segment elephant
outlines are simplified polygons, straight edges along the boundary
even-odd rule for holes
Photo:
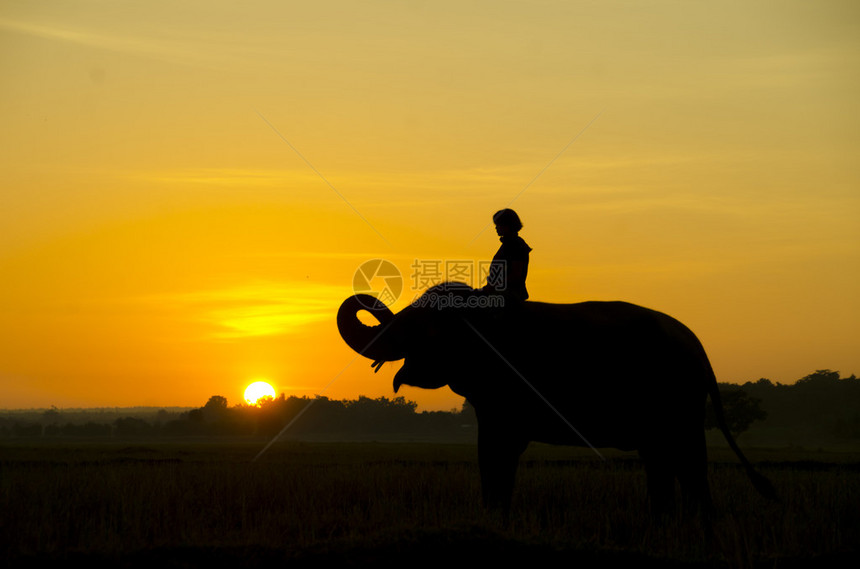
[[[774,486],[749,463],[727,428],[714,372],[700,340],[682,322],[660,312],[622,301],[594,301],[566,304],[525,301],[499,308],[485,307],[491,299],[459,283],[446,283],[428,289],[420,298],[396,314],[374,296],[359,294],[347,298],[338,309],[337,324],[342,338],[353,350],[372,360],[376,372],[384,362],[406,360],[394,376],[394,392],[404,385],[430,389],[446,386],[472,404],[478,420],[478,456],[483,502],[488,508],[509,511],[519,458],[530,442],[638,451],[646,471],[648,496],[652,512],[666,512],[674,508],[676,478],[685,508],[711,513],[712,505],[708,482],[704,421],[707,396],[711,398],[718,425],[758,492],[775,500]],[[366,310],[379,324],[365,325],[357,314]]]

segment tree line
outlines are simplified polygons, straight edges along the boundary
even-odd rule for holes
[[[748,444],[805,446],[841,443],[860,444],[860,379],[853,375],[842,378],[837,370],[822,369],[810,374],[791,384],[783,384],[764,378],[741,385],[719,384],[724,399],[734,399],[729,404],[742,423],[747,420],[745,439]]]
[[[87,419],[67,420],[67,413],[57,409],[14,415],[0,415],[0,437],[86,437],[91,438],[122,437],[245,436],[272,437],[282,433],[287,437],[328,436],[356,437],[367,436],[474,440],[477,429],[474,411],[466,401],[461,408],[448,411],[417,411],[417,404],[402,397],[373,399],[363,396],[355,400],[334,400],[324,397],[267,397],[257,405],[238,404],[231,407],[223,396],[213,395],[202,407],[184,410],[139,411],[128,416],[100,415],[112,420],[99,420],[99,414],[86,415]],[[781,445],[804,445],[843,441],[860,443],[860,380],[853,375],[844,379],[835,371],[819,370],[789,385],[762,379],[741,385],[719,384],[729,430],[736,436],[743,434],[747,441]],[[709,429],[716,427],[713,410],[708,400],[705,425]]]
[[[265,398],[256,405],[238,404],[230,407],[226,398],[218,395],[210,397],[204,406],[179,413],[159,412],[155,414],[119,417],[109,422],[93,420],[71,422],[63,420],[63,413],[56,409],[10,417],[0,417],[0,437],[176,437],[199,436],[252,436],[271,437],[278,434],[289,424],[287,435],[297,437],[313,435],[365,435],[378,434],[457,439],[473,438],[476,424],[474,412],[466,401],[461,408],[448,411],[417,411],[417,404],[402,397],[372,399],[361,395],[357,400],[335,400],[324,397],[286,397],[283,393],[275,398]]]

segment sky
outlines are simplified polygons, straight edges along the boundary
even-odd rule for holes
[[[288,396],[392,397],[392,379],[400,363],[386,363],[377,374],[339,339],[334,318],[340,303],[353,293],[356,272],[367,260],[386,259],[399,269],[404,287],[393,309],[403,309],[446,261],[476,268],[499,248],[490,216],[503,206],[515,209],[525,223],[521,235],[532,248],[528,286],[532,300],[562,303],[621,299],[666,312],[688,325],[702,340],[720,381],[742,383],[764,377],[787,384],[820,368],[860,374],[860,110],[860,7],[853,1],[720,2],[640,1],[247,1],[0,0],[0,408],[202,405],[214,394],[239,404],[246,384],[263,379]],[[458,408],[463,400],[446,389],[427,392],[405,387],[400,393],[426,409]]]

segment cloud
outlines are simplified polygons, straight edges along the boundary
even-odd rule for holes
[[[172,306],[175,311],[185,314],[188,318],[211,326],[210,339],[231,339],[297,333],[309,324],[324,320],[333,320],[337,308],[345,295],[345,288],[337,286],[301,283],[256,282],[224,288],[203,290],[144,298],[145,303]]]
[[[176,38],[124,35],[120,36],[66,25],[60,26],[48,24],[32,23],[0,18],[0,29],[62,42],[176,63],[219,69],[223,68],[225,63],[242,64],[245,60],[232,53],[219,48],[215,37],[210,41],[191,41]]]

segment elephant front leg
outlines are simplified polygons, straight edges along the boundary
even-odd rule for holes
[[[523,441],[491,431],[480,429],[478,440],[479,466],[481,478],[483,502],[485,507],[491,510],[500,511],[506,516],[510,509],[511,501],[519,459],[522,453],[528,445],[528,441]]]

